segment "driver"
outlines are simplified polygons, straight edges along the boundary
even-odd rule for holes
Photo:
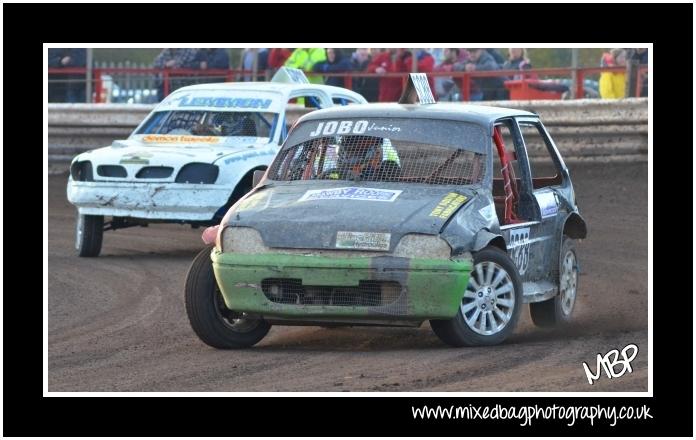
[[[215,117],[214,124],[219,127],[222,136],[247,136],[256,137],[257,135],[256,124],[252,119],[250,114],[246,112],[227,112],[225,113],[221,113]]]
[[[379,169],[382,162],[382,138],[370,136],[348,136],[343,139],[338,151],[338,156],[336,164],[336,178],[332,172],[330,178],[342,179],[359,178],[362,180],[374,179]]]

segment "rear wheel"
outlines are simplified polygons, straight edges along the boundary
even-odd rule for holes
[[[530,314],[534,324],[540,327],[551,327],[565,324],[569,322],[575,305],[577,293],[578,279],[578,269],[577,256],[574,242],[571,238],[564,236],[562,245],[561,256],[559,267],[559,294],[548,300],[541,302],[530,304]]]
[[[188,272],[185,287],[185,301],[187,314],[192,328],[199,338],[205,343],[213,347],[223,349],[234,349],[250,347],[259,342],[268,332],[271,326],[263,319],[250,317],[245,313],[233,311],[227,308],[215,278],[210,257],[212,247],[207,247],[196,256]]]
[[[489,345],[501,343],[513,332],[519,318],[522,302],[522,283],[516,267],[507,254],[495,247],[487,247],[474,254],[473,269],[457,315],[449,320],[431,320],[430,323],[433,330],[442,341],[455,347]]]
[[[103,236],[104,220],[104,216],[84,215],[78,213],[76,220],[76,237],[75,246],[80,257],[95,257],[99,255],[101,250]]]

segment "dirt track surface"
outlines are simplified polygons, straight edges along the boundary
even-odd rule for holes
[[[49,177],[48,262],[48,305],[49,391],[648,391],[647,196],[647,163],[637,163],[569,163],[582,215],[588,220],[589,237],[578,245],[581,270],[578,301],[571,326],[561,331],[533,327],[526,305],[515,334],[499,347],[454,349],[444,346],[426,324],[417,329],[361,327],[327,329],[318,327],[274,327],[266,338],[251,350],[223,351],[210,348],[197,339],[187,321],[183,298],[184,279],[190,262],[203,245],[198,231],[185,226],[161,225],[106,232],[100,258],[77,258],[73,247],[75,211],[65,197],[66,174]],[[581,364],[587,361],[594,371],[597,354],[624,347],[631,342],[637,344],[640,351],[632,363],[633,372],[616,379],[603,376],[590,387]]]

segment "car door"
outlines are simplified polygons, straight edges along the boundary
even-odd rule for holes
[[[531,184],[533,199],[537,206],[538,214],[535,236],[536,243],[535,256],[538,262],[538,269],[531,279],[536,280],[550,280],[550,275],[554,274],[558,260],[554,257],[558,255],[560,243],[558,233],[563,217],[563,205],[560,200],[561,190],[564,186],[567,179],[558,155],[546,132],[538,118],[516,118],[517,127],[524,152]]]
[[[517,198],[514,203],[514,215],[511,220],[497,212],[501,226],[501,232],[507,244],[508,253],[518,269],[523,281],[533,281],[539,279],[544,271],[544,257],[546,250],[546,242],[549,238],[546,233],[546,229],[540,214],[538,202],[534,195],[529,165],[524,143],[518,126],[514,118],[505,118],[496,122],[496,130],[500,131],[507,157],[507,165],[511,170],[514,177],[514,184],[517,194]],[[494,182],[494,198],[497,191],[500,200],[501,186],[506,182]],[[502,174],[502,170],[496,171],[497,167],[494,167],[494,174]]]

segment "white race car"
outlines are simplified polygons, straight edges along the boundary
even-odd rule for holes
[[[72,160],[67,188],[67,199],[77,207],[76,248],[81,257],[99,256],[104,231],[158,222],[189,224],[195,227],[217,224],[230,206],[251,189],[254,171],[266,169],[278,151],[288,132],[289,124],[286,120],[286,109],[290,101],[304,102],[307,107],[324,108],[338,104],[367,103],[362,96],[347,89],[309,83],[300,70],[282,68],[270,82],[255,82],[204,84],[184,87],[175,91],[159,104],[125,141],[116,141],[110,146],[82,153]]]

